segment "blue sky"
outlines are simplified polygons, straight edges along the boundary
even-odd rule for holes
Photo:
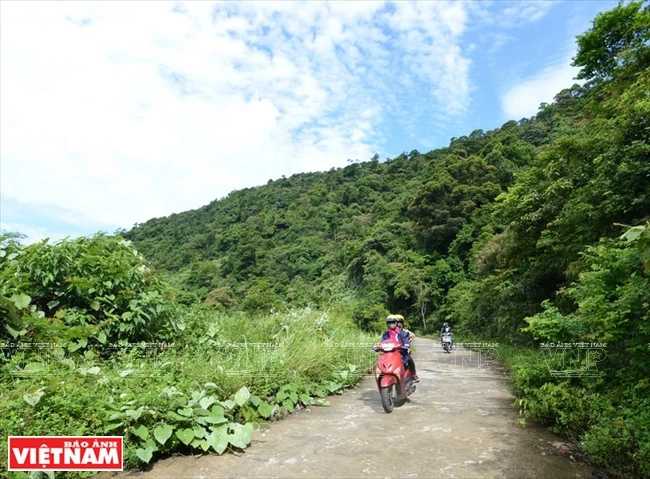
[[[416,149],[423,152],[449,144],[449,138],[498,127],[507,121],[534,115],[540,102],[550,102],[556,93],[572,84],[576,70],[569,65],[575,50],[575,35],[586,30],[597,13],[615,7],[616,1],[346,2],[45,2],[5,2],[0,20],[0,228],[27,234],[29,242],[131,227],[134,223],[199,207],[236,189],[259,185],[283,175],[345,166],[348,159],[368,160],[375,152],[383,159]]]

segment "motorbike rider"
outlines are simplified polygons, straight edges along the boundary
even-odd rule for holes
[[[415,367],[409,354],[410,344],[408,336],[398,325],[398,320],[396,316],[391,314],[386,318],[387,329],[383,334],[380,341],[392,340],[401,342],[403,346],[400,350],[402,357],[404,366],[410,369],[413,375],[414,382],[419,382],[419,378],[415,373]],[[377,350],[379,346],[374,346],[373,349]]]
[[[396,317],[398,326],[408,339],[410,344],[415,338],[415,335],[410,331],[404,328],[404,317],[398,313],[395,317]],[[416,370],[413,358],[409,353],[408,355],[408,360],[405,365],[411,372],[413,376],[415,382],[419,382],[419,378],[416,373]]]
[[[454,344],[453,331],[453,330],[449,325],[447,322],[445,322],[440,332],[441,344],[442,346],[442,339],[443,333],[447,333],[451,334],[451,340],[452,348]]]

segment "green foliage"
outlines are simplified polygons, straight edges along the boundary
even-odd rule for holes
[[[0,264],[0,301],[9,321],[3,329],[14,337],[27,335],[35,342],[60,341],[78,341],[79,347],[85,347],[89,341],[102,344],[119,341],[147,341],[155,337],[167,339],[184,326],[176,321],[176,308],[171,300],[172,290],[146,266],[142,255],[127,241],[121,238],[98,234],[92,237],[61,241],[53,245],[43,242],[19,248],[11,242],[3,243],[2,256],[8,260]],[[19,319],[22,330],[17,330]]]
[[[346,315],[305,309],[281,314],[254,316],[211,311],[198,305],[181,313],[188,328],[178,334],[173,343],[152,353],[145,346],[111,349],[108,356],[87,351],[53,350],[23,349],[0,361],[0,403],[3,413],[0,417],[0,431],[5,435],[99,435],[116,434],[125,436],[125,466],[141,466],[175,452],[223,452],[247,448],[254,429],[267,427],[265,421],[279,419],[299,408],[329,405],[325,397],[356,383],[368,372],[374,357],[369,346],[375,338],[360,333]],[[353,350],[340,346],[356,343],[364,346]],[[0,454],[6,455],[6,443],[0,445]]]
[[[650,273],[650,221],[646,225],[642,225],[630,228],[621,238],[626,240],[630,243],[636,243],[639,255],[643,264],[645,273]]]
[[[574,60],[573,66],[583,67],[578,78],[590,79],[595,77],[610,78],[614,76],[631,63],[646,62],[650,59],[650,48],[647,44],[650,40],[650,6],[643,7],[643,1],[629,2],[626,6],[622,2],[612,10],[600,14],[594,19],[592,29],[578,37],[578,52]]]

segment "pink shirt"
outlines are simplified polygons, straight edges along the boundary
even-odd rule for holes
[[[392,341],[399,341],[398,337],[399,329],[400,328],[396,328],[394,329],[388,329],[389,337],[388,339]]]

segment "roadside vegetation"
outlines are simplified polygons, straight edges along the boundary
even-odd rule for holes
[[[370,346],[376,338],[358,330],[342,307],[324,312],[303,308],[256,315],[223,312],[200,305],[186,306],[175,303],[176,291],[145,266],[143,258],[129,242],[118,237],[101,235],[48,245],[44,243],[23,247],[12,237],[2,238],[2,299],[6,314],[0,370],[0,430],[4,437],[12,435],[125,435],[125,467],[136,467],[175,452],[222,453],[247,447],[256,428],[265,428],[268,420],[276,420],[302,407],[328,407],[326,397],[356,383],[368,371],[373,355]],[[6,442],[0,444],[0,457],[7,457]]]

